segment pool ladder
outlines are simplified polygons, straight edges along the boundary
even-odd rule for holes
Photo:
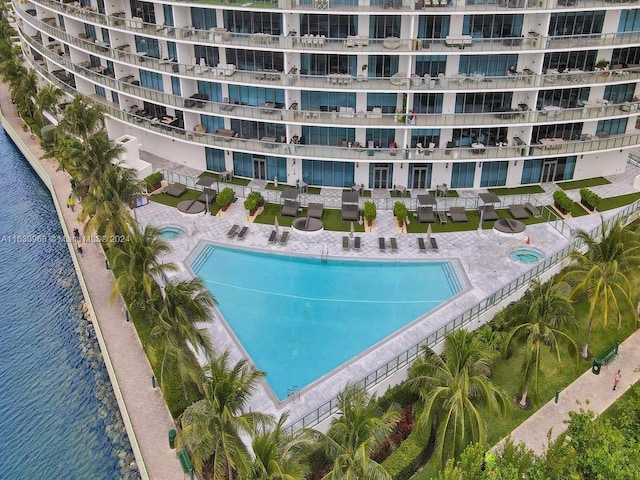
[[[321,256],[321,263],[326,264],[328,263],[328,259],[329,249],[327,245],[323,245],[322,247]]]

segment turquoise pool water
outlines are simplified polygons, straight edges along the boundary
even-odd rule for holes
[[[513,249],[509,254],[509,257],[514,260],[524,263],[535,263],[541,260],[545,256],[540,252],[531,248],[523,248],[525,247]]]
[[[165,239],[172,240],[180,237],[186,233],[182,228],[175,226],[165,226],[160,228],[159,227],[160,236]]]
[[[461,291],[461,285],[450,262],[377,262],[332,260],[322,263],[319,259],[254,252],[207,245],[191,263],[194,273],[200,276],[219,302],[219,308],[231,328],[254,363],[267,374],[267,382],[280,400],[285,399],[293,389],[301,389],[343,364]]]

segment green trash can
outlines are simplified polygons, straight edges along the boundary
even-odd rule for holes
[[[592,373],[599,376],[601,368],[602,364],[601,360],[596,358],[596,359],[593,360],[592,369]]]
[[[170,448],[173,449],[175,448],[175,440],[177,433],[175,429],[171,429],[168,434],[169,444]]]

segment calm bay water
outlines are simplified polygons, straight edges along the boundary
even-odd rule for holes
[[[82,297],[66,244],[46,241],[49,236],[62,236],[62,231],[49,193],[9,138],[0,127],[0,276],[0,453],[0,479],[102,479],[139,478],[129,444],[98,348],[92,325],[83,319],[80,304]]]

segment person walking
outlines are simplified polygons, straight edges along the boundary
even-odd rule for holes
[[[67,200],[67,208],[70,208],[73,212],[74,210],[74,200],[72,195],[69,195],[68,199]]]
[[[621,379],[621,370],[618,370],[614,376],[614,383],[613,390],[615,390]]]

